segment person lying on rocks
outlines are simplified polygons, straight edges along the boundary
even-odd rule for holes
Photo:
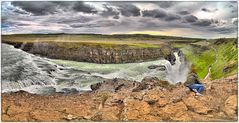
[[[196,95],[201,95],[201,94],[205,89],[204,85],[200,82],[196,73],[190,73],[188,77],[187,76],[187,81],[183,84],[191,90],[191,91],[195,92]]]

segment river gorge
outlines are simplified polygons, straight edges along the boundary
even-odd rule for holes
[[[21,49],[14,48],[14,46],[6,44],[2,44],[2,90],[3,92],[23,90],[33,93],[37,93],[42,94],[42,93],[59,92],[70,90],[79,91],[86,91],[91,90],[90,87],[91,84],[102,82],[107,79],[112,79],[117,78],[140,82],[146,77],[156,77],[162,80],[168,81],[173,84],[186,81],[188,71],[188,67],[184,60],[183,55],[177,52],[174,52],[175,60],[174,66],[170,62],[161,57],[155,59],[157,60],[132,63],[110,64],[102,64],[83,62],[72,61],[57,59],[51,59],[28,53],[24,51],[19,47],[17,47]],[[161,65],[166,67],[166,70],[152,69],[148,67],[153,65]]]

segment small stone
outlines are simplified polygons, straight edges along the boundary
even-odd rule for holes
[[[76,118],[76,117],[70,114],[68,115],[67,115],[66,119],[68,120],[72,120]]]

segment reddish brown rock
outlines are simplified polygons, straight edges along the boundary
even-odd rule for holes
[[[212,81],[212,88],[204,92],[202,96],[197,96],[192,92],[188,92],[187,88],[180,84],[176,85],[171,88],[163,88],[159,86],[153,86],[153,88],[147,88],[133,92],[134,82],[119,79],[117,80],[110,80],[117,83],[107,83],[99,88],[101,91],[97,90],[92,92],[87,92],[80,94],[71,94],[66,96],[62,94],[56,93],[52,95],[37,95],[21,91],[13,93],[2,93],[2,121],[81,121],[205,121],[235,121],[237,118],[237,85],[235,77],[238,76],[235,76]],[[106,87],[110,87],[108,91]],[[118,86],[124,84],[122,87]],[[115,91],[111,91],[112,88]]]
[[[228,98],[225,102],[224,107],[224,109],[223,109],[225,113],[229,116],[236,116],[237,112],[237,106],[238,108],[237,103],[237,95],[233,95],[229,97]]]
[[[184,98],[183,101],[191,111],[192,109],[193,111],[198,113],[201,114],[206,114],[210,111],[212,110],[205,104],[205,103],[198,100],[193,97],[186,97],[188,98]]]

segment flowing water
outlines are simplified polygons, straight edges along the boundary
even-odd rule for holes
[[[56,60],[52,59],[44,58],[31,54],[25,52],[20,49],[17,49],[12,46],[6,44],[2,44],[2,49],[1,78],[2,92],[14,91],[23,90],[33,93],[43,93],[52,91],[60,92],[64,90],[73,88],[78,91],[90,90],[90,85],[94,83],[101,82],[107,79],[120,78],[140,82],[145,76],[157,77],[162,80],[166,80],[172,83],[185,82],[188,69],[183,59],[178,56],[178,53],[175,52],[176,60],[176,64],[172,66],[167,60],[158,60],[146,62],[138,63],[114,64],[98,64],[94,63],[78,62],[63,60]],[[163,65],[167,68],[164,72],[156,69],[147,69],[151,65]]]

